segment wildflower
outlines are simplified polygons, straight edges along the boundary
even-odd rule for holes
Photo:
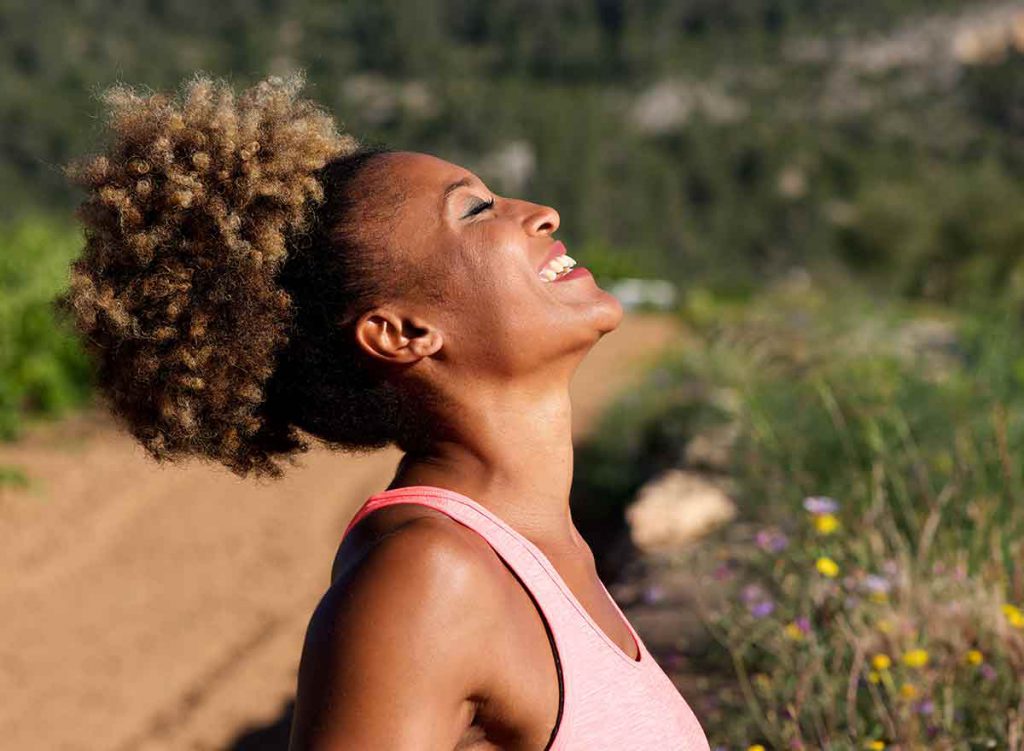
[[[888,634],[892,629],[892,625],[890,621],[886,619],[881,619],[877,622],[877,626],[880,632]]]
[[[796,641],[802,640],[804,635],[803,631],[798,624],[794,622],[790,622],[783,629],[785,636],[790,639]]]
[[[987,663],[985,663],[979,668],[983,678],[988,681],[994,681],[997,677],[997,672],[993,666]]]
[[[752,583],[745,586],[741,592],[741,598],[747,606],[749,611],[754,617],[761,618],[771,614],[774,610],[775,604],[766,590],[760,584]]]
[[[783,533],[777,530],[771,529],[763,529],[758,531],[755,537],[755,542],[760,549],[767,552],[778,553],[785,549],[789,543],[787,536]]]
[[[882,671],[887,670],[891,665],[891,658],[887,655],[883,653],[880,653],[873,656],[871,662],[872,666],[875,670]]]
[[[817,532],[826,535],[833,533],[840,525],[836,516],[830,513],[822,513],[814,516],[813,523]]]
[[[837,563],[829,557],[819,557],[816,562],[816,568],[818,572],[827,577],[832,578],[836,577],[840,571]]]
[[[754,744],[747,747],[747,751],[765,751],[765,747],[760,744]]]
[[[928,664],[929,656],[927,651],[923,649],[912,649],[905,653],[902,658],[905,665],[914,668],[921,668]]]
[[[934,701],[930,699],[924,699],[916,705],[915,710],[918,714],[929,715],[933,713],[935,709]]]
[[[765,598],[767,594],[763,587],[756,583],[751,583],[744,586],[741,592],[741,598],[747,605]]]
[[[868,680],[873,684],[877,684],[880,682],[881,678],[880,674],[875,671],[870,671],[868,674]]]
[[[899,689],[900,696],[906,699],[912,699],[917,697],[918,691],[914,685],[909,683],[903,683]]]
[[[865,590],[871,593],[878,593],[887,594],[891,589],[891,583],[888,578],[879,575],[869,574],[864,579],[862,583]]]
[[[1009,604],[1003,604],[1002,610],[1011,626],[1015,628],[1024,628],[1024,613],[1018,608]]]
[[[888,595],[884,592],[871,592],[869,595],[869,600],[876,603],[885,603],[888,599]]]
[[[865,743],[865,748],[871,751],[884,751],[886,745],[883,741],[879,740],[873,740]]]
[[[977,666],[982,663],[984,658],[982,652],[976,649],[972,649],[967,652],[966,656],[966,660],[969,664]]]
[[[644,589],[642,597],[645,604],[653,604],[662,601],[665,595],[665,591],[663,586],[656,584],[652,584]]]
[[[803,502],[804,509],[813,514],[833,514],[838,511],[838,504],[834,499],[823,496],[806,497]]]
[[[796,619],[795,623],[805,635],[811,632],[811,627],[809,619],[805,616],[801,616]]]
[[[841,525],[837,516],[831,513],[823,513],[813,515],[813,524],[817,532],[824,535],[833,534]]]

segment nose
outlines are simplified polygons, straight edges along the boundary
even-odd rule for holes
[[[553,234],[560,225],[560,217],[557,211],[551,207],[537,204],[527,203],[527,210],[524,219],[524,226],[527,232],[532,235]]]

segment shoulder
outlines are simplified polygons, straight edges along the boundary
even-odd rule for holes
[[[352,631],[389,616],[404,616],[391,627],[397,631],[428,634],[435,624],[450,621],[482,623],[501,613],[499,591],[495,586],[502,572],[500,561],[486,542],[470,530],[439,513],[414,517],[378,538],[352,567],[334,581],[314,613],[313,621],[335,633],[339,630]],[[379,641],[380,631],[376,630],[365,635]]]
[[[503,626],[506,597],[500,578],[502,564],[484,540],[447,517],[424,515],[405,522],[376,541],[359,561],[333,583],[315,610],[308,629],[300,666],[295,721],[305,727],[342,728],[349,734],[365,729],[366,739],[377,738],[375,724],[393,724],[393,708],[400,705],[408,728],[416,727],[415,713],[423,713],[422,725],[450,722],[453,730],[472,716],[461,717],[466,699],[486,693],[493,679],[487,657],[497,630]]]
[[[487,543],[474,532],[455,521],[437,512],[430,512],[404,521],[375,540],[360,561],[333,585],[347,592],[349,597],[372,599],[385,608],[393,601],[414,600],[428,607],[450,608],[457,601],[451,598],[467,597],[467,605],[480,595],[493,590],[494,579],[501,571],[501,562]],[[449,599],[447,605],[425,600],[426,593],[444,594]]]

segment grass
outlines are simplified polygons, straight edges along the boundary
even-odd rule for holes
[[[730,476],[741,508],[741,521],[680,555],[678,562],[703,578],[702,615],[718,646],[692,666],[720,689],[694,699],[713,744],[728,748],[1024,748],[1024,470],[1024,342],[1019,311],[1009,308],[966,311],[912,306],[870,296],[849,286],[824,289],[797,278],[749,300],[726,304],[705,293],[692,296],[684,314],[705,344],[664,361],[606,417],[606,427],[595,434],[615,438],[587,449],[603,459],[600,476],[630,479],[603,485],[621,498],[656,470],[676,465]],[[695,466],[691,440],[731,434],[725,463]]]

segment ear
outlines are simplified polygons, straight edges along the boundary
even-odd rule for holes
[[[413,363],[438,351],[444,342],[441,332],[424,319],[414,316],[402,316],[388,308],[377,308],[362,315],[355,324],[355,335],[357,343],[370,355],[384,362],[397,363]]]

